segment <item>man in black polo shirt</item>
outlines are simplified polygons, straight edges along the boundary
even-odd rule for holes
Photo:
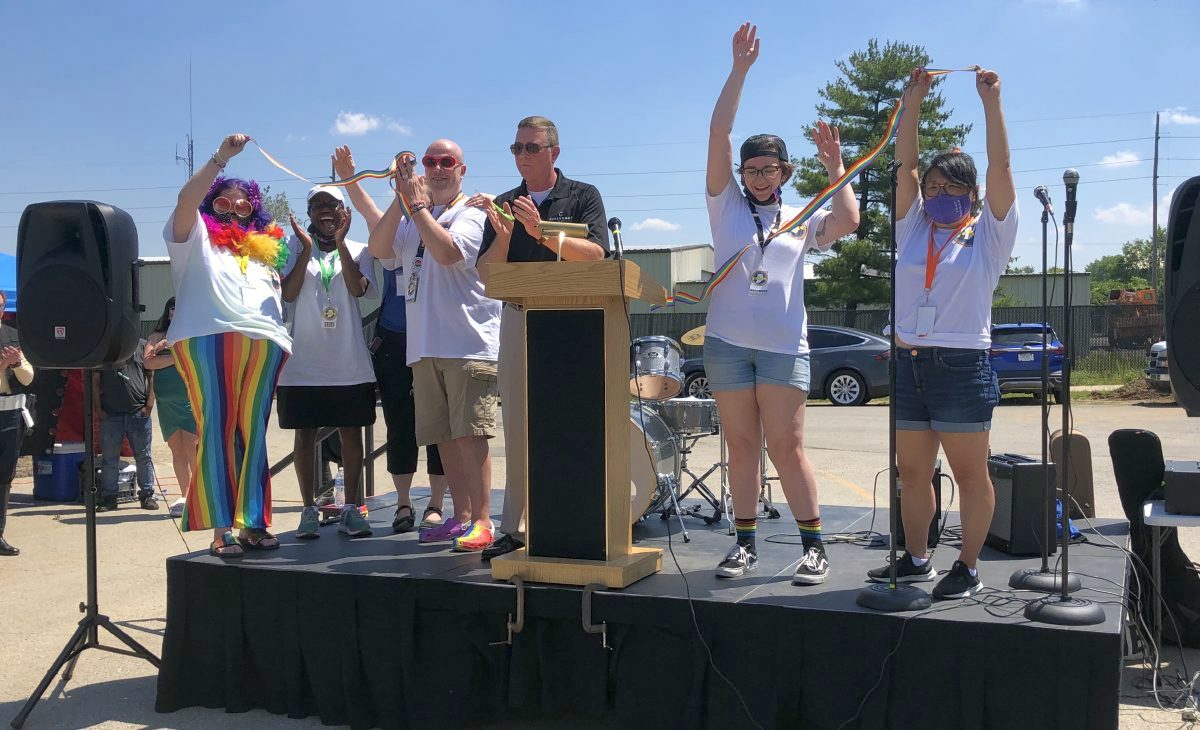
[[[123,438],[128,437],[136,464],[140,506],[144,509],[153,510],[159,509],[154,494],[154,471],[151,454],[152,425],[150,417],[154,401],[152,376],[148,376],[144,363],[145,340],[140,340],[128,362],[99,371],[99,400],[102,410],[100,422],[102,461],[101,477],[102,487],[98,511],[117,510],[119,466]]]
[[[553,261],[560,257],[571,261],[604,259],[610,248],[602,197],[594,186],[566,178],[554,165],[560,153],[556,126],[547,118],[533,115],[520,121],[511,150],[523,182],[516,188],[496,197],[494,202],[515,218],[512,222],[497,213],[488,197],[476,194],[467,203],[484,208],[489,217],[477,263],[486,283],[483,263]],[[525,476],[524,409],[516,407],[524,400],[527,365],[522,343],[526,314],[514,304],[504,306],[500,331],[499,382],[506,455],[506,489],[501,531],[505,534],[482,553],[486,561],[524,546]],[[586,223],[589,231],[586,239],[542,236],[538,226],[542,221]]]

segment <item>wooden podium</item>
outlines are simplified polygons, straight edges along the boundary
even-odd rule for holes
[[[662,549],[632,547],[629,390],[630,340],[625,298],[656,304],[665,303],[665,290],[631,261],[606,259],[601,261],[486,264],[487,296],[525,307],[526,324],[522,339],[528,368],[521,403],[506,405],[526,409],[526,548],[492,559],[493,578],[504,580],[516,575],[528,581],[574,585],[599,583],[611,588],[622,588],[661,569]]]

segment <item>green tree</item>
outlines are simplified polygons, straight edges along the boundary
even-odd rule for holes
[[[1006,275],[1025,275],[1038,273],[1033,266],[1029,265],[1017,266],[1018,257],[1010,257],[1004,273]]]
[[[1149,239],[1139,238],[1128,241],[1122,245],[1121,253],[1101,257],[1084,266],[1085,271],[1091,274],[1091,303],[1096,304],[1107,302],[1110,291],[1116,289],[1140,289],[1149,288],[1149,280],[1151,275],[1152,243]],[[1159,245],[1159,271],[1163,272],[1165,261],[1165,245],[1166,231],[1160,226],[1158,231]],[[1160,276],[1160,284],[1157,293],[1160,299],[1164,293]]]
[[[269,185],[262,188],[262,200],[263,206],[272,216],[275,221],[282,227],[287,228],[289,221],[289,217],[292,212],[286,194],[282,192],[271,194]]]
[[[834,62],[841,76],[818,92],[823,101],[816,106],[817,114],[839,128],[843,151],[848,163],[866,154],[882,138],[889,115],[912,68],[929,64],[930,58],[922,46],[889,41],[881,46],[878,39],[871,39],[865,50],[852,53],[847,60]],[[814,304],[856,310],[859,305],[889,302],[888,282],[861,277],[862,266],[881,271],[889,270],[890,225],[889,221],[890,187],[886,169],[894,155],[890,144],[876,161],[875,167],[864,170],[854,182],[862,222],[854,235],[833,245],[835,255],[816,264],[814,270],[818,277],[808,288],[810,301]],[[920,145],[925,161],[937,153],[962,145],[971,125],[947,125],[951,112],[938,90],[939,79],[921,107]],[[828,185],[827,174],[814,157],[793,160],[798,166],[792,185],[801,196],[812,197]]]

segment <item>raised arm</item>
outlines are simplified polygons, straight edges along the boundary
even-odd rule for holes
[[[397,255],[394,249],[394,243],[400,222],[404,219],[404,214],[398,196],[385,212],[377,225],[369,231],[368,248],[372,256],[378,259],[394,259]]]
[[[359,183],[354,183],[344,186],[351,200],[353,206],[363,217],[370,233],[382,218],[383,214],[372,198],[368,195]],[[356,168],[350,148],[346,146],[336,147],[331,159],[335,172],[340,180],[344,180],[353,176]]]
[[[920,192],[919,153],[919,126],[921,105],[929,92],[932,82],[932,76],[922,68],[916,68],[911,71],[908,83],[902,93],[905,104],[905,110],[899,123],[895,148],[895,158],[900,166],[897,172],[896,209],[897,218],[903,218]]]
[[[747,22],[739,27],[732,40],[733,66],[715,105],[711,119],[706,180],[708,196],[717,196],[724,190],[729,181],[733,165],[733,152],[730,137],[740,100],[740,96],[747,73],[758,57],[759,45],[756,27]]]
[[[299,223],[293,214],[290,214],[290,221],[293,231],[301,246],[291,263],[291,268],[283,278],[281,288],[282,299],[286,302],[294,302],[301,292],[312,252],[313,243],[310,235]]]
[[[185,242],[194,225],[196,212],[212,184],[231,159],[242,151],[250,139],[248,135],[238,133],[225,136],[218,150],[187,182],[178,194],[177,203],[174,213],[172,233],[174,242]]]
[[[860,211],[851,185],[847,184],[835,194],[831,201],[832,208],[830,214],[821,220],[815,233],[816,243],[823,248],[839,238],[855,231],[858,227],[860,219]],[[818,160],[826,170],[831,183],[841,177],[845,172],[841,151],[839,130],[835,127],[831,127],[821,120],[813,130],[812,136],[817,149]]]
[[[1007,215],[1015,199],[1015,190],[1012,174],[1007,133],[1000,100],[1001,83],[997,73],[990,70],[976,70],[976,86],[984,106],[988,163],[985,193],[988,205],[994,217],[1001,221]]]

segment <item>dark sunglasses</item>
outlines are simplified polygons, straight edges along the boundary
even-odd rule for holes
[[[251,203],[244,199],[239,199],[235,201],[231,201],[227,198],[223,196],[215,198],[212,202],[213,211],[220,215],[225,215],[232,213],[239,217],[244,218],[249,217],[253,212],[253,207]]]
[[[309,209],[325,209],[338,210],[344,208],[343,203],[333,199],[315,199],[309,203]]]
[[[536,155],[542,151],[551,149],[554,145],[543,145],[532,142],[528,143],[514,142],[509,148],[513,155],[519,155],[524,151],[532,155]]]
[[[437,156],[427,155],[422,158],[422,163],[425,168],[435,168],[439,167],[443,169],[452,169],[456,167],[460,164],[458,160],[451,155]]]

